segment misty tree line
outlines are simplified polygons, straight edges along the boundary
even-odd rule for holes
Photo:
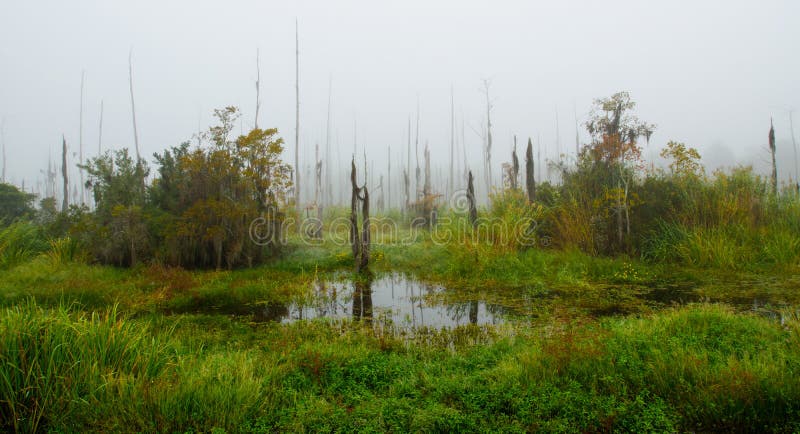
[[[299,33],[296,27],[294,166],[282,162],[283,143],[274,129],[262,130],[257,126],[261,101],[259,51],[256,52],[255,119],[252,131],[231,139],[238,109],[231,107],[214,112],[220,124],[196,135],[197,145],[192,148],[189,142],[154,155],[159,174],[151,173],[140,153],[136,116],[132,51],[129,55],[129,85],[135,154],[126,151],[103,152],[102,100],[98,130],[97,157],[85,159],[83,133],[84,77],[82,73],[77,158],[77,176],[70,170],[69,145],[62,135],[60,163],[50,158],[35,191],[49,201],[40,204],[54,214],[60,198],[60,209],[101,262],[135,264],[142,256],[156,256],[167,262],[189,266],[217,267],[250,264],[262,260],[264,251],[246,244],[247,222],[270,210],[278,225],[288,207],[301,219],[316,216],[321,223],[325,207],[346,205],[348,171],[342,161],[341,141],[332,141],[332,83],[330,79],[324,149],[315,143],[313,157],[300,154],[300,68]],[[639,120],[633,112],[635,104],[625,91],[596,101],[585,126],[591,141],[580,144],[577,120],[574,161],[568,163],[557,132],[558,161],[551,161],[543,141],[527,138],[523,164],[519,157],[515,135],[511,155],[496,155],[490,80],[483,80],[481,91],[485,100],[484,120],[472,132],[481,139],[481,167],[470,167],[469,160],[476,153],[469,150],[464,117],[459,126],[455,115],[455,93],[451,87],[449,144],[433,144],[450,149],[447,164],[434,166],[430,156],[431,144],[421,136],[421,104],[407,120],[405,146],[387,147],[386,162],[374,161],[365,150],[360,156],[355,120],[350,172],[351,240],[357,264],[369,262],[369,211],[381,213],[394,209],[416,218],[413,223],[431,228],[455,191],[465,190],[469,204],[468,219],[475,224],[479,204],[494,204],[498,195],[523,190],[524,203],[548,207],[550,229],[566,244],[578,244],[588,251],[611,252],[630,250],[636,217],[632,212],[650,192],[641,189],[653,177],[643,171],[640,138],[648,142],[656,126]],[[700,160],[696,151],[672,141],[664,152],[683,170]],[[769,179],[770,194],[777,197],[778,188],[775,134],[771,124],[768,139],[772,170]],[[570,234],[569,221],[574,227],[587,226],[580,235]],[[323,228],[320,222],[309,234],[321,238]],[[5,141],[2,133],[3,174],[5,178]],[[797,193],[797,158],[792,189]],[[363,165],[360,180],[355,165]],[[574,216],[579,214],[582,221],[575,226]],[[363,217],[360,230],[356,216]],[[691,175],[699,178],[698,168]],[[499,176],[493,169],[500,166]]]

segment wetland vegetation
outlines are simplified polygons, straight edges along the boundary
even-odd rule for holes
[[[560,166],[560,182],[521,182],[516,150],[502,187],[496,188],[485,206],[476,205],[471,173],[465,196],[447,202],[434,192],[429,168],[414,201],[406,177],[406,202],[402,207],[375,206],[383,197],[369,192],[352,163],[352,206],[313,204],[317,218],[299,215],[291,197],[291,177],[276,130],[256,130],[230,139],[236,109],[218,110],[219,125],[208,131],[209,143],[193,149],[187,143],[156,155],[159,176],[149,178],[147,164],[123,151],[101,155],[84,166],[94,198],[93,207],[74,205],[57,210],[52,196],[32,207],[33,196],[6,185],[0,238],[0,419],[3,429],[16,431],[257,432],[316,431],[427,432],[800,431],[800,202],[795,186],[779,187],[745,167],[706,175],[696,150],[671,141],[664,152],[671,169],[646,171],[639,163],[638,138],[649,137],[652,126],[620,115],[634,106],[625,92],[597,101],[597,116],[588,125],[593,137],[574,164]]]

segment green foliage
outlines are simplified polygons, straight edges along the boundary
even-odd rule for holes
[[[16,221],[19,219],[32,216],[34,212],[32,205],[35,196],[20,190],[16,187],[10,184],[0,183],[0,225],[7,225]]]
[[[94,158],[84,167],[89,175],[87,185],[92,189],[97,207],[93,213],[79,212],[70,217],[51,219],[43,203],[42,220],[48,221],[56,237],[64,236],[63,221],[67,219],[70,236],[91,251],[94,257],[104,263],[131,266],[142,260],[154,259],[162,263],[192,267],[231,267],[258,263],[264,259],[264,245],[277,252],[282,214],[279,209],[290,183],[290,168],[279,160],[284,145],[274,129],[255,129],[233,140],[229,137],[239,115],[237,108],[229,107],[215,112],[220,123],[203,136],[211,146],[192,149],[185,143],[155,155],[159,176],[148,186],[146,182],[149,170],[144,160],[134,161],[126,149]],[[262,222],[253,233],[252,222]]]

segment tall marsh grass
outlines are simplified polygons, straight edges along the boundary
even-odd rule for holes
[[[29,222],[17,222],[0,229],[0,269],[7,269],[19,264],[27,261],[46,250],[47,244],[41,234],[39,227]]]
[[[102,313],[80,313],[63,306],[53,309],[43,309],[32,300],[0,312],[0,428],[21,432],[34,432],[50,425],[69,425],[76,422],[73,417],[87,413],[97,402],[110,398],[104,394],[107,384],[120,378],[125,378],[131,382],[146,382],[157,378],[173,357],[165,343],[150,334],[147,326],[127,321],[113,307]]]

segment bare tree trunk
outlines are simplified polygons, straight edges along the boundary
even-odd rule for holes
[[[419,124],[420,120],[419,105],[419,98],[417,104],[416,132],[415,146],[416,158],[416,168],[415,172],[416,176],[415,191],[415,200],[418,201],[420,192],[420,181],[421,171],[419,161]]]
[[[359,190],[356,179],[356,167],[353,159],[351,162],[351,174],[350,178],[351,182],[351,204],[350,227],[350,241],[353,254],[356,265],[360,264],[360,252],[361,254],[360,238],[358,228],[358,220],[357,222],[358,210]]]
[[[98,158],[102,153],[102,141],[103,119],[103,113],[104,111],[103,100],[101,99],[100,115],[99,124],[98,146]]]
[[[366,270],[368,266],[370,258],[370,224],[371,226],[370,217],[370,200],[367,185],[365,184],[363,188],[362,207],[362,222],[361,251],[361,256],[358,268],[359,272]]]
[[[392,203],[392,187],[391,189],[392,184],[391,179],[392,181],[391,174],[391,148],[389,145],[387,152],[387,183],[388,183],[387,187],[388,197],[385,205],[386,205],[387,209],[391,209]]]
[[[83,136],[82,132],[83,128],[83,109],[84,83],[85,73],[83,70],[81,74],[80,99],[79,124],[79,176],[81,187],[81,205],[85,204],[85,190],[83,170],[83,145],[82,138]]]
[[[485,159],[485,165],[486,169],[484,174],[487,188],[487,194],[491,192],[492,186],[491,153],[492,146],[491,119],[490,115],[492,106],[491,103],[489,90],[491,85],[490,80],[484,78],[484,91],[486,99],[486,117],[487,115],[486,123],[486,140],[484,153]]]
[[[409,115],[408,121],[407,144],[407,164],[404,173],[405,199],[405,207],[407,210],[410,206],[410,176],[411,150],[411,120]]]
[[[793,127],[793,123],[792,110],[789,113],[790,132],[794,151],[795,167],[795,193],[800,195],[800,171],[798,163],[798,150],[795,138]]]
[[[477,211],[475,198],[474,187],[474,179],[471,171],[468,172],[467,197],[469,209],[469,220],[472,226],[475,227],[477,226]]]
[[[5,122],[5,117],[0,122],[0,140],[2,143],[2,156],[3,160],[2,173],[2,182],[5,183],[6,181],[6,172],[7,162],[6,145],[4,132]]]
[[[526,186],[528,198],[530,202],[535,202],[535,190],[536,186],[535,175],[535,168],[533,158],[533,151],[531,139],[529,137],[526,153]]]
[[[579,129],[577,115],[577,111],[574,104],[575,120],[575,140],[576,162],[576,166],[578,163],[580,152],[580,142]]]
[[[63,186],[63,193],[62,212],[67,212],[69,205],[69,190],[68,186],[67,151],[67,145],[64,137],[62,134],[62,164]]]
[[[298,215],[301,215],[301,205],[300,196],[301,192],[300,183],[299,144],[299,136],[300,120],[299,122],[300,106],[299,79],[299,41],[298,24],[296,19],[296,100],[296,119],[295,142],[295,172],[294,193]]]
[[[322,234],[323,226],[322,222],[323,216],[323,210],[322,199],[323,195],[322,182],[323,161],[319,157],[319,146],[317,143],[316,148],[316,157],[317,161],[315,169],[315,179],[316,183],[315,196],[315,200],[317,215],[317,220],[314,233],[314,237],[318,239],[322,239]]]
[[[326,126],[326,158],[325,175],[327,190],[327,205],[329,206],[333,204],[333,195],[331,166],[332,168],[331,159],[331,113],[332,91],[332,77],[329,75],[329,87],[328,104]]]
[[[462,109],[461,128],[461,134],[463,161],[462,175],[465,179],[467,176],[468,166],[469,168],[468,161],[467,150],[466,145],[465,124],[463,111]]]
[[[512,167],[511,186],[512,190],[517,190],[518,186],[519,170],[519,162],[516,150],[517,150],[517,144],[516,135],[514,135],[514,147],[512,153]]]
[[[258,129],[258,123],[260,107],[260,53],[257,47],[256,63],[257,71],[257,77],[255,81],[256,93],[255,115],[254,120],[254,129]]]
[[[132,48],[129,53],[129,86],[131,99],[132,115],[135,148],[137,160],[137,164],[140,157],[140,151],[139,147],[138,134],[135,111],[134,93],[133,89],[132,72]]]
[[[771,124],[769,132],[769,146],[771,154],[772,161],[772,165],[771,182],[773,192],[776,196],[778,192],[777,181],[777,176],[776,153],[776,149],[774,128],[771,120]]]
[[[410,180],[408,172],[408,170],[404,170],[403,172],[403,176],[406,202],[405,207],[406,210],[409,210],[410,206]]]
[[[423,191],[422,190],[423,196],[426,200],[431,194],[431,181],[430,158],[430,151],[427,142],[424,149],[425,171],[424,176],[425,176],[424,180]]]
[[[451,120],[450,143],[450,157],[449,174],[448,195],[451,195],[455,189],[454,184],[454,158],[455,136],[454,104],[454,92],[451,84]]]

